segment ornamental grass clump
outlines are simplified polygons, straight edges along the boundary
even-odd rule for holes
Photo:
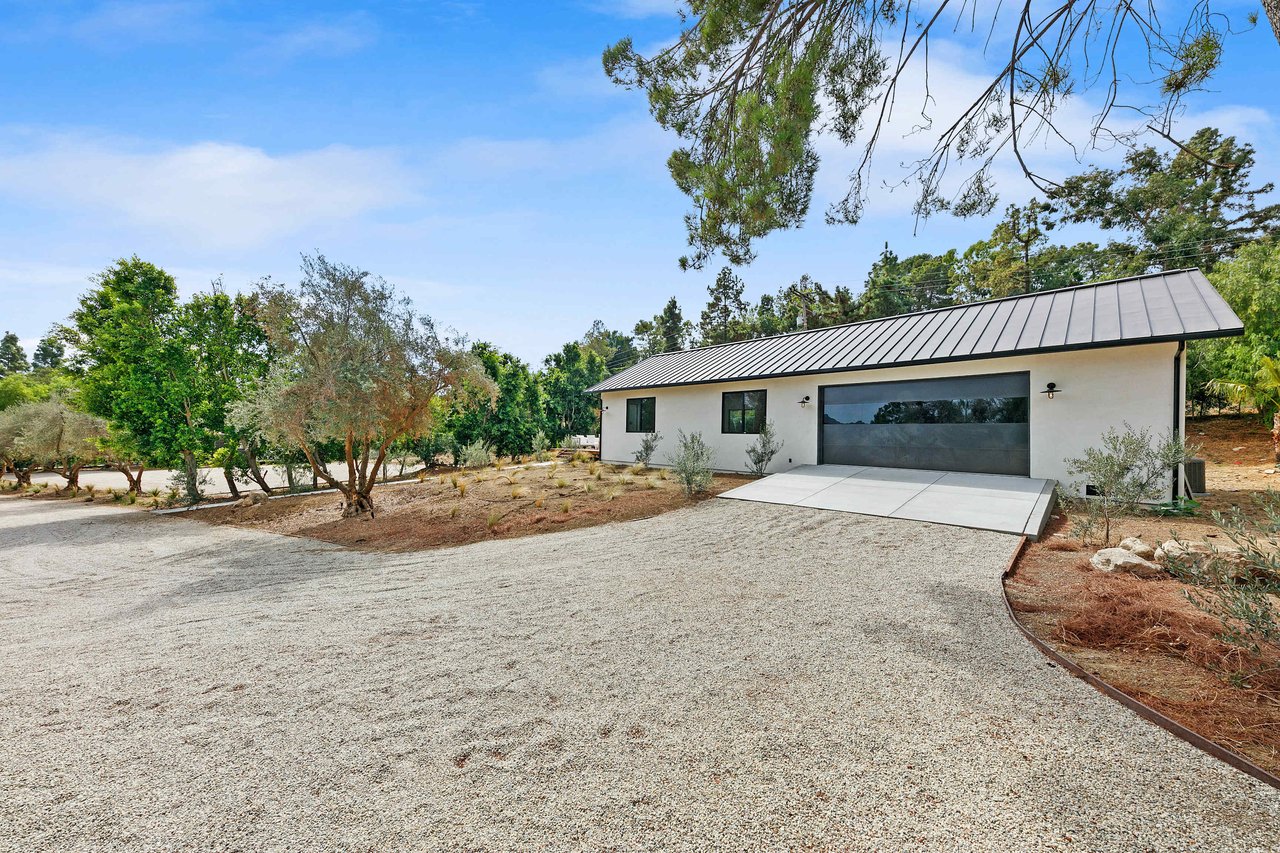
[[[667,457],[672,472],[685,491],[686,496],[691,498],[696,495],[705,492],[710,488],[713,477],[712,469],[713,453],[711,448],[703,439],[700,432],[685,433],[681,430],[677,432],[677,449]]]

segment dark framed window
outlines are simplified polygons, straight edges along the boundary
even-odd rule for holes
[[[755,391],[745,391],[725,392],[722,397],[722,433],[758,434],[766,419],[766,393],[763,389]]]
[[[644,398],[631,398],[626,401],[626,432],[652,433],[656,431],[655,427],[656,397],[646,397]]]

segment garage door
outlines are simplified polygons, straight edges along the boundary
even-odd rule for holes
[[[1029,372],[821,387],[819,393],[821,415],[819,460],[823,463],[1020,475],[1030,474],[1029,396],[1030,386]]]

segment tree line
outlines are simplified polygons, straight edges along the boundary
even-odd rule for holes
[[[120,260],[96,276],[71,315],[40,347],[30,364],[13,334],[6,334],[0,347],[0,470],[29,485],[34,470],[54,471],[74,488],[83,466],[104,463],[118,468],[135,493],[148,466],[177,469],[176,487],[193,501],[201,498],[205,468],[221,469],[229,493],[238,497],[237,480],[249,480],[271,493],[264,464],[282,465],[292,486],[296,477],[340,491],[348,515],[373,510],[372,488],[395,460],[419,459],[430,465],[441,453],[459,457],[467,446],[480,445],[489,453],[515,455],[596,430],[596,409],[582,391],[609,374],[604,358],[579,342],[567,343],[537,370],[489,343],[470,343],[459,334],[441,329],[393,287],[371,273],[318,256],[304,256],[297,286],[263,279],[246,294],[228,294],[220,283],[183,301],[171,274],[137,257]]]

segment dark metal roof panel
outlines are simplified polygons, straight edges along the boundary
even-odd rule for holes
[[[882,319],[658,355],[645,360],[588,389],[595,392],[726,381],[1023,354],[1068,349],[1231,335],[1242,332],[1242,322],[1198,270],[1180,270],[921,312]]]
[[[1040,345],[1050,314],[1053,300],[1037,300],[1033,302],[1014,347],[1023,350],[1036,348]]]
[[[1069,316],[1065,344],[1070,345],[1081,344],[1092,340],[1094,332],[1094,310],[1096,299],[1096,288],[1088,290],[1081,290],[1075,293]]]
[[[1116,285],[1098,287],[1095,294],[1093,332],[1091,337],[1092,341],[1107,341],[1119,339],[1121,334],[1119,303]]]
[[[1026,325],[1027,319],[1035,301],[1031,300],[1018,300],[1010,303],[1014,308],[1002,332],[997,338],[993,347],[993,351],[998,352],[1014,351]]]

